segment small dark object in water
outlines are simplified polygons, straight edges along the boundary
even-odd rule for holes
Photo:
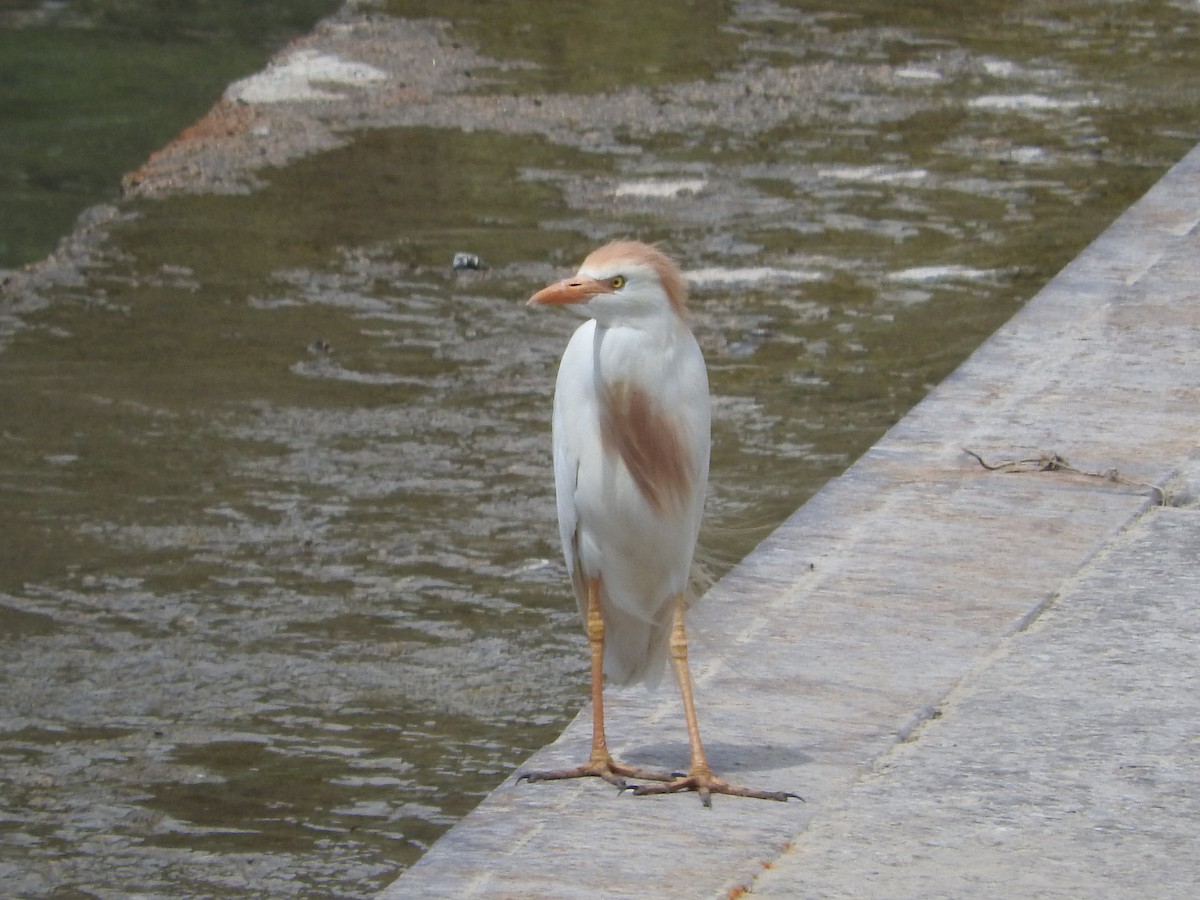
[[[472,270],[482,270],[486,268],[479,256],[470,253],[462,252],[457,252],[453,258],[452,267],[455,271]]]

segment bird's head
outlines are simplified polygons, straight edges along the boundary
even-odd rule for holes
[[[685,313],[686,291],[683,278],[676,264],[657,248],[638,241],[618,241],[603,246],[591,253],[584,261],[576,275],[540,290],[528,301],[529,305],[566,305],[604,325],[639,325],[670,317],[682,318]]]

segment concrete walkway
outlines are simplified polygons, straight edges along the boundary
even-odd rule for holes
[[[596,781],[502,785],[385,893],[383,897],[725,897],[747,892],[770,897],[1191,897],[1200,883],[1200,345],[1200,152],[1198,147],[847,472],[801,509],[712,591],[691,617],[701,720],[714,766],[735,781],[802,794],[807,802],[781,804],[716,796],[709,811],[693,795],[633,798]],[[621,760],[674,769],[686,766],[686,738],[676,693],[667,684],[656,693],[611,691],[610,739]],[[586,757],[589,729],[586,710],[556,742],[531,758],[529,768],[559,767]],[[990,471],[962,448],[992,463],[1034,460]],[[1070,467],[1038,460],[1057,452]]]

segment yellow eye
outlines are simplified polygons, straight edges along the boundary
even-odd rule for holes
[[[619,290],[625,286],[626,282],[626,277],[618,275],[614,277],[609,281],[614,290]]]

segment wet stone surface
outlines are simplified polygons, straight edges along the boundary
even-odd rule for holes
[[[452,21],[344,13],[280,56],[293,95],[271,99],[235,84],[210,117],[127,179],[128,194],[39,267],[13,274],[0,298],[0,724],[0,873],[25,897],[78,888],[99,895],[366,896],[390,880],[533,750],[552,738],[584,699],[585,651],[557,551],[547,432],[554,366],[576,320],[523,307],[532,290],[569,271],[596,242],[621,234],[662,241],[691,274],[693,316],[715,390],[714,461],[706,542],[717,574],[879,436],[1195,142],[1200,83],[1190,53],[1197,13],[1184,4],[979,5],[950,17],[864,4],[856,16],[817,4],[656,5],[676,16],[645,64],[566,73],[579,53],[553,21],[518,24],[515,4],[446,6]],[[598,4],[649,29],[647,4]],[[487,269],[454,271],[457,252],[478,255]],[[391,13],[429,12],[397,1]],[[695,68],[708,46],[712,69]]]

